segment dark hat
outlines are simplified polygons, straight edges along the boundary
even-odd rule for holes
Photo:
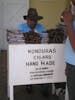
[[[34,8],[29,8],[27,16],[26,15],[22,17],[26,20],[27,18],[27,17],[31,19],[33,21],[35,21],[43,19],[43,17],[38,15],[38,13],[36,9]]]

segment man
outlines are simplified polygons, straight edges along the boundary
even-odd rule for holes
[[[49,36],[44,32],[46,32],[44,26],[38,23],[39,19],[40,20],[44,18],[42,16],[38,16],[38,13],[36,9],[34,8],[30,8],[28,11],[28,12],[27,16],[23,16],[24,20],[28,21],[25,23],[20,24],[17,28],[19,30],[25,32],[29,32],[33,31],[37,33],[44,38],[47,38]]]
[[[75,0],[69,0],[71,1],[71,5],[68,10],[67,8],[63,13],[62,16],[63,14],[63,19],[67,29],[68,33],[66,44],[65,57],[64,57],[66,64],[66,69],[67,83],[69,96],[69,100],[75,100],[75,4]],[[73,9],[70,7],[74,7]]]
[[[17,28],[19,30],[23,32],[28,34],[28,32],[33,32],[34,33],[35,32],[41,36],[43,40],[43,37],[44,38],[48,38],[47,32],[46,34],[45,31],[46,33],[44,26],[43,25],[38,23],[39,20],[43,19],[43,17],[38,15],[38,13],[36,9],[34,8],[29,8],[28,13],[27,15],[23,16],[24,20],[28,21],[27,22],[19,25]],[[48,92],[49,88],[48,90],[49,86],[48,85],[50,84],[45,84],[43,85],[42,86],[43,91],[42,92],[45,97],[49,96],[49,90]],[[32,91],[32,85],[26,85],[26,89],[28,93],[31,93]],[[41,42],[43,43],[44,41]],[[44,90],[44,88],[45,88],[45,89]]]

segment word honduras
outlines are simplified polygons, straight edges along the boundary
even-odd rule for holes
[[[31,54],[36,53],[55,53],[56,51],[56,49],[54,48],[52,49],[34,49],[28,50],[28,53],[33,53]]]

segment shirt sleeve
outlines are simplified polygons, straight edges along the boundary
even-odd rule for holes
[[[17,30],[22,31],[24,30],[22,25],[18,25],[17,28]]]

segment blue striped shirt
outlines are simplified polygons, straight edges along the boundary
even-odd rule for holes
[[[69,63],[70,64],[75,65],[75,53],[72,48],[70,42],[69,38],[67,37],[65,48],[64,58],[65,62]],[[73,24],[74,32],[75,30],[75,22],[74,20]]]

